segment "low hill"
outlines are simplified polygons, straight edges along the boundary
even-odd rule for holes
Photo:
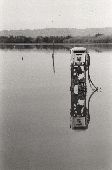
[[[94,35],[99,33],[101,34],[108,35],[112,35],[112,27],[108,27],[106,28],[90,28],[84,29],[68,28],[54,28],[38,29],[32,30],[28,29],[22,30],[6,30],[0,31],[0,36],[23,36],[35,38],[38,36],[48,36],[46,37],[53,36],[68,36],[68,35],[73,37],[80,36],[94,36]]]

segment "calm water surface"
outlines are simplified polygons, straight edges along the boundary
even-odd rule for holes
[[[90,107],[90,114],[91,118],[89,126],[87,130],[72,130],[69,128],[70,120],[70,68],[70,56],[68,48],[59,49],[55,49],[55,56],[54,60],[55,66],[55,74],[53,70],[52,51],[51,49],[34,48],[28,49],[13,49],[1,49],[0,52],[0,169],[3,170],[112,170],[112,92],[112,49],[97,49],[89,49],[91,60],[90,72],[92,80],[97,86],[102,88],[102,92],[95,93],[91,100]]]

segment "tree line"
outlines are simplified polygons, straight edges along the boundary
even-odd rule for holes
[[[112,35],[110,36],[106,36],[102,34],[95,34],[95,36],[91,36],[79,37],[81,36],[76,37],[72,37],[68,39],[64,40],[64,43],[78,43],[76,44],[81,43],[88,43],[86,44],[93,43],[112,43]]]
[[[48,36],[42,37],[44,36],[39,36],[35,38],[23,36],[0,36],[0,43],[54,43],[52,42],[57,43],[63,43],[65,39],[68,39],[72,37],[70,36],[52,36],[46,37]]]
[[[83,37],[77,36],[78,37],[66,36],[46,36],[42,37],[44,36],[39,36],[35,38],[23,36],[0,36],[0,43],[54,43],[52,42],[57,43],[112,43],[112,36],[106,36],[102,34],[99,34],[99,33],[92,36],[87,36]]]

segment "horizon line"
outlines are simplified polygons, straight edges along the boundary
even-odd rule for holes
[[[91,29],[101,29],[112,28],[112,26],[108,26],[110,27],[107,26],[105,27],[91,27],[81,28],[67,27],[52,27],[38,28],[27,28],[21,29],[23,28],[13,29],[0,29],[0,31],[17,31],[20,30],[18,31],[29,30],[37,30],[50,29],[76,29],[80,30]]]

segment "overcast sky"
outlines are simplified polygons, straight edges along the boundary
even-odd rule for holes
[[[102,27],[112,27],[112,0],[0,0],[0,30],[5,29],[32,29],[53,27],[66,28],[81,28]]]

